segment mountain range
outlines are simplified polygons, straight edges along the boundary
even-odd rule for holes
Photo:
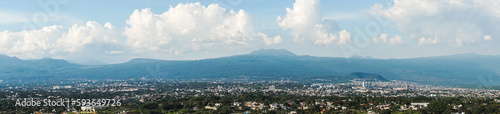
[[[357,80],[372,81],[389,81],[381,76],[382,75],[377,74],[361,72],[354,72],[350,74],[343,77],[341,77],[347,80],[354,80],[359,79]]]
[[[299,80],[322,79],[345,79],[345,77],[354,76],[352,73],[360,72],[372,74],[366,76],[371,77],[380,78],[378,76],[391,80],[400,80],[417,82],[426,84],[441,85],[491,86],[500,86],[500,56],[481,55],[472,53],[455,55],[417,58],[403,59],[379,59],[359,57],[346,58],[334,57],[328,57],[300,56],[283,49],[261,49],[248,54],[208,59],[196,60],[159,60],[139,58],[131,60],[127,62],[118,64],[96,65],[81,65],[70,63],[64,60],[53,59],[27,60],[22,60],[15,57],[0,55],[0,80],[45,80],[78,78],[87,79],[126,79],[143,77],[152,78],[158,78],[178,80],[203,79],[253,79],[258,80],[281,79],[294,79]]]

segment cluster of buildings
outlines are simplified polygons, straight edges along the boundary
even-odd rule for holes
[[[374,81],[355,81],[347,83],[326,84],[318,83],[313,84],[293,83],[287,83],[249,82],[244,83],[238,82],[221,82],[199,81],[170,81],[151,79],[141,79],[137,80],[107,80],[103,81],[89,80],[76,80],[72,82],[41,85],[4,85],[0,88],[0,92],[5,93],[7,97],[0,99],[1,100],[10,100],[21,97],[36,98],[56,97],[46,93],[64,93],[79,92],[83,94],[88,93],[124,93],[117,96],[109,96],[113,98],[125,100],[136,99],[142,102],[151,102],[165,97],[182,98],[187,98],[201,96],[238,96],[247,93],[261,93],[265,95],[272,95],[276,94],[304,96],[337,96],[341,97],[358,96],[408,97],[415,97],[419,96],[434,97],[455,97],[478,98],[495,98],[500,97],[500,90],[475,89],[437,86],[426,85],[410,82],[394,80],[386,82]],[[234,102],[232,105],[236,107],[247,108],[254,110],[272,110],[287,109],[293,106],[297,109],[306,110],[314,106],[320,106],[326,109],[343,110],[348,110],[350,108],[338,105],[334,105],[331,101],[325,101],[323,100],[312,103],[300,102],[302,103],[273,103],[267,104],[251,101],[246,101]],[[426,108],[429,103],[413,103],[410,105],[401,105],[400,110],[416,110]],[[373,104],[368,103],[359,105],[365,106],[365,105],[381,109],[388,109],[390,105],[384,104]],[[47,92],[45,93],[35,93],[22,96],[15,92],[20,90],[25,91]],[[218,103],[208,105],[203,108],[211,110],[216,110],[223,104]],[[91,107],[84,110],[96,110]],[[500,100],[495,99],[496,102],[500,102]]]

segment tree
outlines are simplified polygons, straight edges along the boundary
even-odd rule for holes
[[[440,101],[436,100],[432,101],[431,104],[430,102],[428,106],[429,110],[430,111],[435,114],[440,114],[451,110],[451,106],[450,106],[445,102]]]

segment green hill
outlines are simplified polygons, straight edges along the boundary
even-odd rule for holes
[[[370,73],[358,72],[354,72],[344,77],[344,79],[351,80],[357,79],[360,80],[364,80],[381,81],[389,81],[381,76],[382,75]]]
[[[168,60],[140,59],[134,59],[128,62],[119,64],[99,65],[92,66],[72,64],[62,60],[53,59],[31,60],[21,60],[14,57],[0,56],[0,80],[39,79],[47,79],[51,80],[56,79],[81,78],[90,79],[126,79],[144,77],[158,78],[179,80],[180,79],[218,79],[222,78],[263,80],[278,79],[293,79],[299,81],[313,79],[339,79],[354,72],[361,72],[380,75],[374,76],[361,74],[361,77],[392,80],[401,80],[438,85],[474,85],[487,86],[500,85],[500,56],[492,56],[472,54],[465,54],[445,56],[407,59],[394,59],[352,58],[324,57],[304,56],[298,56],[286,50],[258,50],[249,54],[209,59],[197,60],[184,60],[180,61]],[[354,77],[360,75],[355,73]]]

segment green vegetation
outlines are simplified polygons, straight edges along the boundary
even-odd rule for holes
[[[296,111],[300,113],[321,113],[325,108],[325,113],[366,113],[370,109],[379,105],[389,105],[390,109],[386,110],[375,108],[371,111],[384,114],[385,113],[432,113],[436,114],[456,112],[475,113],[495,113],[500,111],[500,104],[495,102],[491,99],[473,98],[438,98],[418,97],[410,98],[398,97],[394,98],[378,97],[317,97],[295,96],[287,96],[265,95],[252,93],[248,93],[241,96],[226,96],[222,97],[212,96],[204,96],[189,98],[165,98],[155,101],[146,103],[134,102],[121,107],[110,107],[101,111],[101,113],[116,113],[124,110],[135,113],[240,113],[250,111],[253,113],[287,113],[291,111]],[[239,106],[232,105],[235,102],[243,103],[250,102],[262,103],[266,105],[273,104],[282,104],[287,108],[282,108],[275,110],[270,110],[266,108],[262,109],[252,109],[243,105]],[[429,102],[428,109],[410,110],[401,110],[400,107],[405,105],[409,105],[414,102]],[[216,103],[221,103],[222,105],[216,110],[204,109],[205,106]],[[331,108],[327,109],[326,101],[331,102],[333,106],[340,106],[348,108],[346,109],[339,109]],[[297,109],[302,106],[301,103],[311,108],[305,109]],[[316,102],[323,102],[324,104],[315,105]],[[457,107],[453,109],[452,105]],[[373,105],[367,105],[371,103]]]
[[[65,79],[70,78],[101,79],[126,79],[142,77],[185,80],[196,79],[218,79],[222,78],[235,79],[266,80],[270,80],[293,79],[297,81],[301,81],[315,79],[324,79],[334,81],[339,81],[340,77],[355,72],[362,72],[378,74],[385,79],[396,80],[412,81],[425,84],[442,85],[456,85],[472,87],[488,87],[499,86],[500,82],[500,56],[491,56],[470,54],[436,57],[419,58],[409,59],[377,59],[355,58],[320,57],[304,56],[298,56],[285,50],[259,50],[250,54],[200,60],[177,61],[142,59],[134,59],[126,63],[118,64],[91,66],[79,65],[68,63],[63,60],[48,59],[36,60],[20,60],[16,58],[4,56],[0,56],[0,80],[53,80],[61,78]],[[368,77],[382,79],[377,76],[373,77]]]
[[[357,79],[369,80],[380,81],[389,81],[381,76],[382,75],[369,73],[359,72],[355,72],[353,73],[352,73],[344,77],[344,79],[350,80]]]

